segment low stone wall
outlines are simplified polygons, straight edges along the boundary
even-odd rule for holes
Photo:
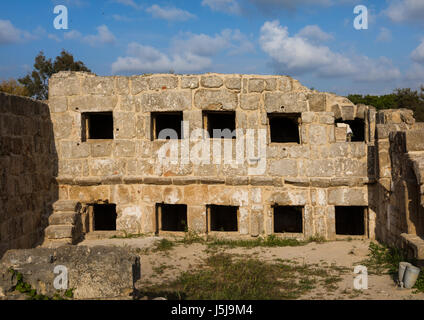
[[[373,196],[372,205],[376,207],[377,217],[377,239],[381,240],[390,245],[405,247],[405,243],[417,236],[424,237],[424,209],[422,203],[422,177],[424,173],[424,130],[421,124],[415,122],[412,111],[401,108],[401,110],[386,110],[378,112],[377,116],[376,145],[377,150],[376,163],[378,177]],[[420,250],[414,250],[416,259]]]
[[[1,208],[0,215],[0,256],[8,249],[32,247],[43,240],[43,231],[48,223],[48,217],[51,213],[51,204],[58,198],[57,185],[54,179],[57,173],[57,155],[55,150],[53,130],[48,106],[41,102],[26,98],[0,93],[0,204]]]

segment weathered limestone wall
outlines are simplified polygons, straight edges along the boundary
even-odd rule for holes
[[[46,104],[29,99],[0,93],[0,228],[0,257],[7,249],[31,248],[43,239],[43,231],[47,224],[47,219],[51,212],[51,203],[58,199],[57,188],[54,178],[57,174],[57,155],[55,150],[53,133],[49,110]]]
[[[420,257],[424,260],[424,241],[418,237],[424,237],[424,212],[422,194],[424,190],[422,178],[424,173],[424,130],[421,123],[415,123],[412,111],[403,109],[380,111],[377,116],[377,137],[379,177],[375,197],[378,209],[377,220],[377,237],[387,243],[401,247],[411,247],[410,243],[415,243],[414,239],[421,243],[422,247]],[[417,258],[419,254],[417,246],[413,245],[415,253],[412,254]]]
[[[368,151],[374,144],[375,121],[375,109],[364,105],[356,106],[346,99],[333,94],[311,91],[290,77],[276,76],[208,74],[202,75],[152,75],[128,77],[98,77],[92,74],[63,72],[53,76],[50,81],[50,105],[59,160],[60,200],[76,200],[86,203],[104,200],[117,204],[118,216],[118,229],[133,232],[154,232],[154,203],[183,203],[188,205],[189,227],[200,232],[205,230],[205,206],[211,204],[240,205],[240,234],[256,235],[272,233],[272,204],[305,206],[304,226],[305,236],[320,235],[330,239],[335,237],[334,207],[351,205],[368,206],[368,184],[374,181],[374,160]],[[248,169],[257,167],[257,161],[252,164],[248,156],[244,163],[232,166],[221,162],[215,164],[173,164],[163,165],[157,151],[167,142],[151,140],[151,112],[164,111],[182,111],[184,120],[189,122],[191,132],[202,127],[202,110],[215,110],[236,111],[236,129],[269,129],[268,113],[301,113],[300,144],[270,143],[268,133],[265,154],[254,155],[265,162],[265,171],[258,175],[249,175]],[[81,113],[112,111],[114,120],[114,139],[82,142]],[[336,128],[334,121],[339,118],[346,120],[364,119],[366,126],[366,142],[347,142]],[[373,238],[375,213],[371,210],[369,214],[369,233]],[[183,140],[173,142],[180,146]],[[231,142],[235,150],[236,139]]]

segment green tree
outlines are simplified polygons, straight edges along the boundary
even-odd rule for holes
[[[368,95],[352,94],[347,96],[347,98],[356,104],[364,104],[374,106],[377,110],[388,109],[395,109],[404,108],[409,109],[414,111],[414,116],[417,121],[422,122],[424,121],[424,86],[421,86],[418,91],[407,88],[399,89],[395,89],[393,93],[385,95],[377,96]]]
[[[15,95],[24,96],[29,96],[29,93],[26,87],[20,84],[14,79],[10,79],[8,80],[4,80],[0,82],[0,92],[3,92]]]
[[[51,59],[47,59],[42,51],[35,57],[34,70],[29,74],[23,78],[17,79],[28,91],[30,96],[40,100],[48,100],[48,80],[53,74],[62,71],[81,71],[92,72],[80,61],[75,61],[73,55],[64,50],[62,50],[61,54],[55,58],[53,63]]]

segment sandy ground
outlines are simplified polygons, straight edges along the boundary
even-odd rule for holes
[[[251,249],[239,248],[226,249],[222,247],[218,249],[227,253],[241,255],[267,261],[271,261],[279,259],[288,260],[302,264],[314,264],[319,267],[332,266],[344,267],[348,270],[341,275],[342,279],[337,285],[337,289],[331,291],[319,286],[309,291],[300,299],[331,299],[378,300],[424,300],[424,293],[414,294],[413,290],[399,289],[389,275],[369,275],[368,282],[368,289],[360,291],[354,290],[353,283],[354,279],[357,275],[353,272],[354,266],[367,258],[370,240],[354,240],[350,241],[338,241],[322,243],[311,243],[305,246],[268,248],[260,247]],[[142,277],[153,284],[174,279],[183,271],[191,270],[202,263],[205,258],[211,253],[207,251],[207,246],[200,244],[183,245],[179,244],[169,251],[150,252],[146,253],[146,249],[153,246],[155,242],[163,238],[157,237],[145,237],[147,238],[127,239],[88,240],[79,244],[88,246],[105,245],[131,247],[141,254]]]

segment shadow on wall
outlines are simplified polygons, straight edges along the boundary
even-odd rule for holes
[[[58,198],[58,187],[55,179],[58,171],[58,159],[54,141],[53,127],[48,104],[27,98],[0,93],[0,203],[1,207],[0,216],[0,257],[9,249],[31,248],[41,244],[44,238],[44,230],[48,224],[48,219],[52,212],[52,205]]]

